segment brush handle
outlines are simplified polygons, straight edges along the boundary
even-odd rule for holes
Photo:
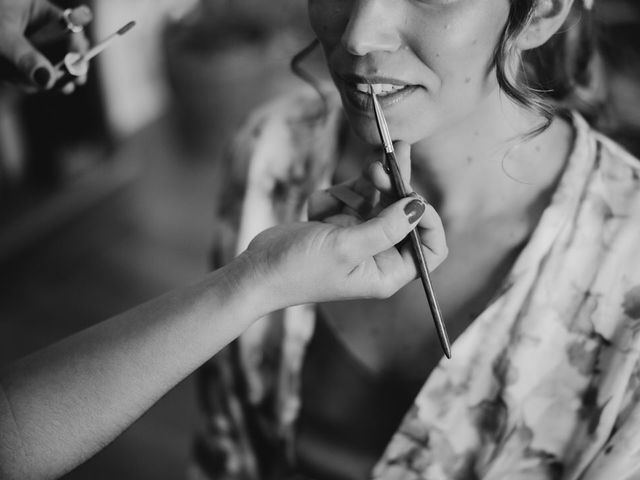
[[[446,329],[439,306],[434,293],[433,287],[422,248],[422,245],[417,227],[410,232],[409,236],[416,264],[427,299],[437,332],[441,346],[447,358],[451,358],[451,350],[450,343]],[[386,163],[385,167],[389,171],[394,189],[399,198],[406,198],[409,194],[402,178],[394,152],[385,152]]]

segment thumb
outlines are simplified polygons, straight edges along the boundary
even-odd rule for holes
[[[424,213],[426,208],[425,203],[412,197],[407,197],[396,202],[385,209],[377,216],[365,222],[342,230],[341,234],[345,236],[344,243],[350,246],[349,250],[354,253],[354,257],[363,259],[380,253],[394,246],[403,240],[416,225]]]
[[[52,87],[54,79],[53,67],[49,61],[18,31],[11,29],[11,31],[5,31],[0,40],[0,54],[10,61],[23,77],[23,80],[36,86],[42,89],[47,89]]]

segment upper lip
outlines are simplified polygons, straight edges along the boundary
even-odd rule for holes
[[[345,82],[352,85],[361,84],[388,84],[398,86],[405,86],[412,85],[411,83],[398,79],[390,77],[380,76],[364,76],[356,74],[348,73],[338,74],[339,78],[340,78]]]

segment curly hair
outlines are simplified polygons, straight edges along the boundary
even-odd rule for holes
[[[539,134],[548,127],[555,112],[559,109],[576,109],[590,117],[596,115],[600,107],[601,98],[596,45],[597,38],[592,9],[585,8],[584,3],[579,1],[574,3],[564,25],[543,45],[535,49],[520,52],[516,49],[514,40],[532,20],[538,0],[511,0],[511,7],[507,21],[495,50],[492,65],[495,69],[498,83],[502,91],[515,102],[528,109],[539,113],[544,120],[542,124],[526,136]],[[519,72],[509,72],[509,63],[514,55],[519,57]]]

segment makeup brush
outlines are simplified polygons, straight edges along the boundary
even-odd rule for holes
[[[103,51],[117,39],[125,34],[129,31],[136,25],[136,21],[131,21],[112,34],[83,54],[72,52],[66,54],[63,60],[54,67],[58,75],[57,85],[62,85],[67,83],[75,78],[85,75],[88,71],[88,62]]]
[[[106,49],[110,44],[114,42],[117,38],[122,36],[128,32],[136,25],[136,21],[131,21],[125,25],[115,32],[106,38],[101,42],[93,47],[82,56],[82,61],[88,61]]]
[[[451,351],[449,339],[439,306],[435,297],[430,276],[421,246],[421,241],[416,227],[409,235],[414,257],[438,335],[441,346],[447,358],[451,358]],[[375,115],[376,123],[385,152],[385,169],[390,175],[394,189],[398,198],[403,198],[409,196],[408,192],[401,175],[398,165],[393,144],[385,117],[372,85],[369,85],[369,92],[371,96]]]

